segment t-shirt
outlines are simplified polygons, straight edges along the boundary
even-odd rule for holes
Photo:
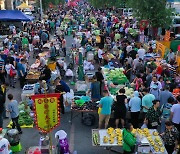
[[[113,102],[113,98],[109,96],[108,96],[101,98],[100,103],[102,106],[101,114],[106,115],[110,115],[111,113],[111,107]]]
[[[145,49],[139,49],[138,52],[139,58],[144,59],[144,56],[146,52]]]
[[[173,115],[172,122],[176,124],[180,124],[180,104],[174,104],[171,109],[171,112],[173,112]]]
[[[100,48],[98,51],[98,58],[102,59],[102,56],[103,52]]]
[[[9,154],[9,148],[8,150],[9,142],[6,138],[2,138],[1,140],[0,138],[0,154]]]
[[[142,106],[146,106],[148,108],[152,107],[153,104],[152,101],[155,100],[155,96],[152,94],[149,94],[145,95],[142,99]],[[143,107],[143,112],[147,112],[148,110],[144,108]]]
[[[19,116],[18,102],[15,100],[14,100],[8,104],[8,109],[10,112],[11,118],[15,118]]]

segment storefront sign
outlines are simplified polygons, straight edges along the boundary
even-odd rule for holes
[[[54,128],[60,124],[60,120],[59,105],[59,100],[60,94],[42,94],[38,95],[33,95],[32,98],[34,101],[35,119],[37,128],[42,131],[47,133],[48,132],[52,131]]]

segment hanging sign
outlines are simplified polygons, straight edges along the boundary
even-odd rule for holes
[[[35,119],[35,121],[37,128],[43,132],[47,132],[45,133],[51,132],[54,128],[60,124],[60,119],[59,104],[59,100],[60,94],[41,94],[39,95],[33,95],[32,98],[34,101]]]

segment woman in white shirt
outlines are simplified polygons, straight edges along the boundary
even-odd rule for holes
[[[14,75],[10,75],[10,70],[13,69],[13,73],[15,71],[15,67],[11,64],[10,65],[10,61],[8,59],[5,66],[5,70],[6,70],[9,82],[9,86],[15,88],[14,77]]]

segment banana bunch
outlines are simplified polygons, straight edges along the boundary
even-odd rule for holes
[[[122,133],[121,129],[117,128],[118,129],[115,129],[111,127],[107,129],[107,132],[108,136],[104,136],[103,138],[103,142],[106,143],[110,142],[108,143],[113,144],[114,144],[114,143],[117,138],[117,143],[118,145],[122,145]]]

